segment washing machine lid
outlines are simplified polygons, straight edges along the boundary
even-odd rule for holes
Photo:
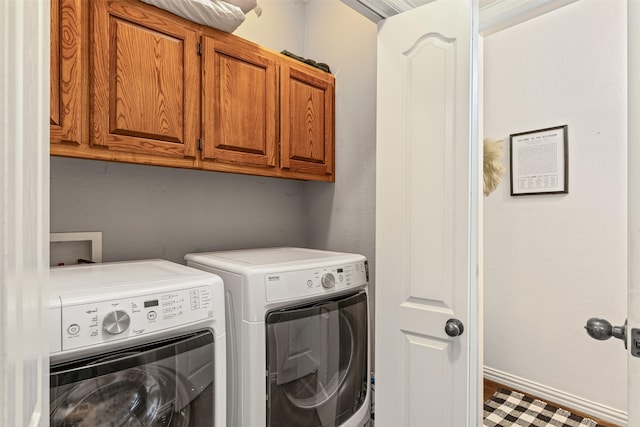
[[[293,247],[274,247],[272,248],[263,248],[188,254],[184,257],[187,261],[231,271],[248,273],[263,270],[281,271],[288,270],[296,270],[328,265],[356,262],[365,260],[364,256],[357,254]]]
[[[102,263],[55,267],[51,267],[49,278],[50,291],[51,295],[72,294],[77,295],[85,292],[97,295],[102,291],[111,294],[117,292],[120,296],[125,289],[141,292],[147,292],[155,288],[162,288],[176,286],[194,285],[222,280],[213,274],[161,259],[142,260]]]

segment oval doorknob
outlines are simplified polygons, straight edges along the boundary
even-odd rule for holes
[[[593,317],[588,320],[585,328],[589,336],[598,340],[606,340],[613,337],[623,340],[626,348],[626,331],[627,323],[626,319],[624,326],[613,326],[608,320]]]
[[[451,337],[455,337],[460,335],[463,333],[464,329],[463,323],[460,320],[453,318],[447,321],[445,325],[445,331],[447,335]]]

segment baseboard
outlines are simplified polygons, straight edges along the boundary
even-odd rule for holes
[[[484,366],[484,377],[490,380],[518,390],[522,391],[565,407],[570,408],[618,425],[622,427],[627,427],[628,423],[628,416],[626,412],[593,402],[544,385],[527,380],[508,373]]]

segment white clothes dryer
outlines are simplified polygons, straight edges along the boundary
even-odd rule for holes
[[[226,338],[223,283],[219,276],[163,260],[136,261],[59,267],[50,269],[50,427],[83,426],[224,427],[226,422]]]
[[[217,274],[223,278],[226,293],[228,382],[228,427],[361,427],[370,424],[368,294],[368,266],[366,258],[362,255],[298,248],[284,247],[190,254],[186,255],[187,265]]]

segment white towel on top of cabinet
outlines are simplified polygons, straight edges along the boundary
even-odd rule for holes
[[[157,7],[194,22],[231,33],[245,20],[245,14],[241,8],[225,1],[219,0],[140,0],[143,2]]]
[[[245,14],[249,12],[257,7],[257,0],[223,0],[226,2],[236,6],[240,8]]]

